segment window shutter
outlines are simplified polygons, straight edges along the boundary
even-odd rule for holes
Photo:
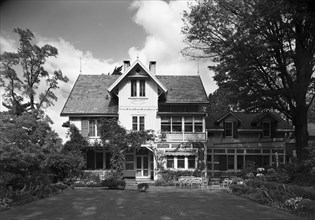
[[[225,137],[225,122],[223,122],[223,127],[224,131],[223,129],[223,133],[222,137]]]
[[[81,122],[81,133],[84,138],[88,137],[88,120],[84,119],[82,119]]]
[[[238,123],[239,122],[235,121],[233,123],[233,138],[237,138],[238,136]]]

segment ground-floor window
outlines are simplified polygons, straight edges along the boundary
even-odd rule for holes
[[[93,150],[88,150],[85,155],[84,157],[86,161],[87,168],[88,170],[101,169],[110,169],[110,162],[111,154],[108,152]]]
[[[252,161],[255,165],[255,167],[263,167],[270,166],[278,164],[283,164],[285,161],[285,154],[284,149],[247,149],[208,149],[207,162],[207,166],[209,170],[216,170],[221,171],[234,170],[234,171],[243,169],[245,164]]]
[[[195,169],[196,167],[196,156],[194,155],[190,155],[192,156],[167,156],[166,161],[166,168],[171,169]]]

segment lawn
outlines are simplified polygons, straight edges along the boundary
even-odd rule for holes
[[[174,187],[150,187],[147,192],[139,192],[135,186],[130,186],[123,190],[109,190],[105,188],[76,188],[48,198],[30,203],[19,207],[4,211],[0,213],[0,219],[13,219],[17,220],[38,219],[127,219],[229,219],[299,219],[298,217],[282,211],[266,206],[220,191],[202,191],[199,189],[181,189]]]

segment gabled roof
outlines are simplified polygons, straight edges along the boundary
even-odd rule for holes
[[[159,79],[167,89],[168,90],[167,95],[167,97],[165,103],[208,103],[208,99],[203,85],[200,76],[195,75],[195,76],[172,75],[156,75],[157,79]]]
[[[129,73],[136,65],[140,65],[146,72],[155,82],[165,94],[167,92],[167,88],[157,79],[154,73],[153,73],[144,66],[141,61],[137,60],[120,76],[119,77],[108,89],[109,92],[112,92],[115,87],[118,86],[118,85]]]
[[[239,127],[237,128],[242,129],[257,129],[256,123],[252,123],[258,120],[256,119],[258,118],[263,119],[266,115],[266,113],[254,113],[236,112],[232,112],[236,117],[240,119]],[[227,115],[229,113],[209,113],[208,117],[206,119],[206,128],[209,129],[222,129],[218,122],[218,119],[224,118],[223,116]],[[270,116],[271,116],[278,122],[276,125],[276,129],[280,129],[287,130],[285,129],[291,130],[293,129],[292,125],[291,125],[281,117],[279,113],[273,112],[269,112]]]
[[[270,112],[265,112],[263,113],[262,113],[258,115],[253,119],[252,123],[255,124],[259,122],[264,119],[264,118],[268,116],[272,118],[276,121],[279,122],[279,118],[278,118],[273,114]]]
[[[227,113],[220,117],[216,122],[218,122],[218,123],[224,119],[229,116],[231,116],[235,118],[239,121],[241,121],[241,120],[235,113],[231,112],[227,112]]]
[[[66,102],[60,116],[65,116],[81,114],[100,115],[108,115],[117,114],[118,110],[118,106],[117,102],[111,97],[107,89],[119,76],[117,75],[79,75]]]

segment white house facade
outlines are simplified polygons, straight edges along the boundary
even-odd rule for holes
[[[60,116],[68,117],[70,122],[80,129],[83,136],[89,140],[91,144],[99,140],[100,135],[99,128],[99,119],[104,118],[117,118],[121,126],[129,130],[154,130],[156,134],[163,134],[164,139],[153,143],[154,147],[165,156],[165,169],[182,170],[195,170],[197,167],[198,153],[191,143],[195,141],[204,145],[207,139],[206,124],[205,120],[207,115],[204,108],[208,103],[207,96],[201,80],[199,76],[160,75],[156,73],[156,61],[151,61],[147,67],[137,59],[132,65],[129,61],[124,61],[123,75],[80,75],[75,83]],[[157,162],[154,156],[154,151],[144,145],[139,151],[131,150],[125,153],[125,174],[140,179],[157,179],[156,170]],[[103,148],[89,150],[84,153],[88,170],[103,170],[110,169],[110,153]]]

